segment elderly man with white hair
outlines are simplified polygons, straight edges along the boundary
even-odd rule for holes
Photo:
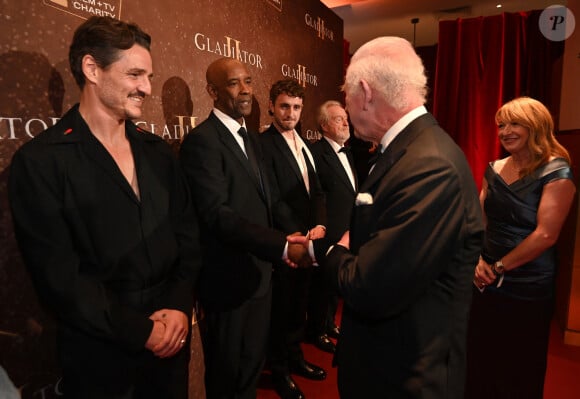
[[[347,108],[358,138],[378,144],[380,150],[377,160],[359,191],[352,214],[350,229],[327,253],[327,263],[337,290],[344,299],[341,333],[337,349],[338,385],[341,398],[386,398],[463,399],[465,364],[465,342],[473,273],[480,252],[482,237],[482,220],[476,187],[464,154],[426,109],[426,78],[421,60],[408,41],[395,37],[381,37],[366,43],[353,55],[344,86]]]

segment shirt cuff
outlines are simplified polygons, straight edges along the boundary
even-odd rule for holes
[[[284,261],[288,260],[288,241],[286,241],[283,252],[282,256],[282,260]]]
[[[329,253],[331,252],[335,245],[331,245],[328,249],[325,255],[328,256]]]
[[[319,264],[317,263],[314,251],[313,242],[312,240],[309,240],[309,244],[308,251],[313,263],[312,262],[312,266],[319,266]]]

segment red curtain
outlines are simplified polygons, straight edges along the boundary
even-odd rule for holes
[[[442,21],[439,25],[439,36],[433,92],[433,113],[441,125],[454,139],[463,150],[470,164],[476,182],[480,186],[487,163],[502,156],[494,119],[495,111],[505,102],[522,95],[527,95],[542,101],[552,112],[553,117],[558,115],[563,47],[563,42],[551,42],[539,32],[538,21],[541,10],[517,13],[506,13],[496,16]]]

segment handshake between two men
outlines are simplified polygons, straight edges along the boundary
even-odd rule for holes
[[[302,268],[309,267],[316,262],[312,241],[325,237],[325,229],[321,226],[317,226],[310,230],[307,235],[302,235],[299,231],[287,236],[288,245],[287,256],[285,260],[288,266],[295,268]],[[336,244],[349,249],[350,245],[350,240],[349,231],[346,231],[340,240]]]
[[[315,262],[314,255],[310,241],[324,238],[326,230],[325,227],[319,225],[312,228],[305,236],[300,232],[291,233],[287,238],[288,244],[286,262],[288,266],[295,268],[303,268],[310,267]]]

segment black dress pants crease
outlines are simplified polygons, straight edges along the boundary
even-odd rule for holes
[[[215,311],[210,308],[205,310],[205,327],[202,327],[202,340],[204,352],[206,373],[205,378],[207,399],[255,399],[257,385],[266,359],[271,307],[271,288],[266,295],[248,300],[235,309],[224,311]]]
[[[308,302],[308,288],[310,284],[312,268],[293,269],[285,266],[275,268],[273,275],[273,289],[271,330],[270,337],[269,364],[271,372],[278,375],[289,374],[289,365],[304,361],[303,353],[300,345],[303,340]]]

